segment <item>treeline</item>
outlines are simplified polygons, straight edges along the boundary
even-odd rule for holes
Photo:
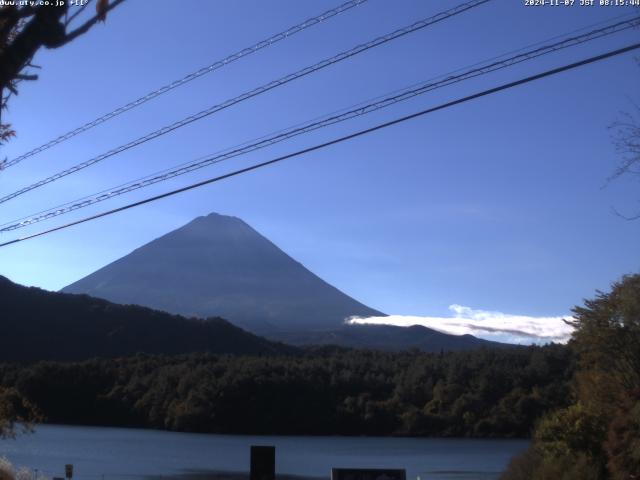
[[[513,460],[508,470],[503,476],[503,480],[630,480],[640,478],[640,274],[625,277],[614,285],[609,293],[598,292],[595,299],[586,301],[584,307],[575,307],[574,312],[576,328],[569,346],[577,358],[575,375],[571,383],[573,401],[570,406],[547,413],[535,428],[532,446],[525,454]]]
[[[0,385],[18,391],[47,421],[57,423],[144,427],[182,431],[248,434],[381,435],[494,437],[522,437],[529,436],[536,421],[545,412],[567,406],[570,400],[569,381],[573,372],[572,355],[564,346],[553,346],[504,349],[483,349],[467,352],[428,354],[418,352],[390,353],[325,348],[287,356],[229,356],[206,354],[171,356],[139,355],[116,359],[98,359],[76,363],[43,362],[25,366],[4,364],[0,366]]]

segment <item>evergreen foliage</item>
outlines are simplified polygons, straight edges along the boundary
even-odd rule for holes
[[[567,406],[569,401],[568,383],[572,373],[572,358],[565,346],[553,345],[545,347],[492,349],[434,354],[417,352],[390,353],[324,347],[292,355],[244,356],[197,354],[174,356],[139,355],[116,359],[97,359],[76,363],[41,362],[29,365],[5,364],[0,367],[0,385],[13,388],[36,406],[50,422],[58,423],[145,427],[181,431],[249,434],[378,435],[494,437],[527,437],[539,416],[548,411]]]

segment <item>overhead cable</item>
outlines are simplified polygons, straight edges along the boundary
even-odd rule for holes
[[[149,101],[202,76],[215,71],[235,61],[250,55],[333,17],[363,3],[368,0],[350,0],[336,7],[317,15],[244,49],[238,51],[226,57],[159,88],[137,99],[119,107],[114,110],[59,136],[54,139],[15,158],[4,162],[0,162],[0,169],[5,169],[15,165],[30,157],[42,152],[79,134],[91,129]]]
[[[0,225],[0,232],[8,232],[50,219],[163,181],[236,157],[258,150],[306,133],[373,112],[437,89],[499,70],[573,46],[578,45],[635,27],[640,23],[640,16],[602,27],[577,36],[566,38],[560,41],[523,52],[513,56],[496,61],[486,63],[458,74],[441,76],[437,81],[429,80],[386,97],[380,97],[371,103],[361,104],[354,108],[281,131],[274,135],[264,137],[221,152],[215,153],[198,159],[97,193],[89,196]]]
[[[246,173],[315,151],[356,138],[441,110],[509,89],[547,77],[626,53],[640,48],[640,42],[628,46],[549,70],[492,88],[405,116],[310,147],[222,175],[215,177],[132,203],[42,231],[9,241],[0,244],[3,247],[22,242],[107,216],[153,202]]]
[[[492,0],[472,0],[430,17],[421,20],[410,25],[379,37],[310,66],[270,82],[219,104],[214,105],[201,111],[106,152],[11,193],[0,198],[0,204],[8,201],[21,195],[84,169],[115,155],[154,139],[244,101],[308,75],[329,66],[396,39],[452,17],[488,2]]]

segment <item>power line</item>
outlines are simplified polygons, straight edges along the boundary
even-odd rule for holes
[[[212,154],[201,158],[94,194],[0,225],[0,232],[8,232],[50,219],[163,181],[264,148],[300,135],[379,110],[428,92],[482,75],[496,71],[570,47],[617,33],[637,26],[640,21],[640,16],[602,27],[577,36],[571,37],[497,61],[482,65],[457,75],[440,76],[441,80],[435,81],[429,80],[405,89],[394,95],[379,98],[368,104],[361,103],[357,107],[323,117],[317,121],[311,121],[279,132],[271,136],[265,136],[230,149]]]
[[[23,194],[81,170],[115,155],[161,136],[246,100],[303,77],[329,66],[347,59],[366,51],[449,18],[486,3],[492,0],[472,0],[445,11],[379,37],[310,66],[263,85],[224,102],[210,107],[197,113],[157,130],[137,139],[48,177],[0,198],[0,204],[6,202]]]
[[[75,136],[99,125],[119,115],[202,76],[219,69],[235,61],[252,54],[324,21],[363,3],[368,0],[350,0],[321,14],[304,21],[257,43],[236,52],[226,57],[159,88],[100,117],[93,120],[9,161],[0,164],[0,169],[5,169],[15,165],[30,157],[42,152]]]
[[[315,151],[359,137],[413,119],[505,90],[609,58],[623,54],[640,48],[640,42],[566,65],[549,70],[492,88],[405,116],[310,147],[222,175],[202,181],[113,209],[33,234],[6,242],[0,243],[0,247],[2,247],[21,242],[117,213],[175,195],[229,178],[233,177]]]

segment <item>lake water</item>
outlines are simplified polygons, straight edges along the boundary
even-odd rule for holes
[[[15,465],[29,467],[50,478],[64,475],[64,464],[74,463],[74,480],[132,480],[184,475],[207,472],[247,472],[249,468],[249,445],[276,445],[276,474],[329,478],[331,467],[406,468],[408,480],[447,480],[496,479],[512,457],[527,448],[527,440],[416,439],[412,438],[329,437],[250,436],[176,433],[152,430],[44,425],[37,428],[34,434],[21,435],[15,440],[0,440],[0,456],[5,456]]]

